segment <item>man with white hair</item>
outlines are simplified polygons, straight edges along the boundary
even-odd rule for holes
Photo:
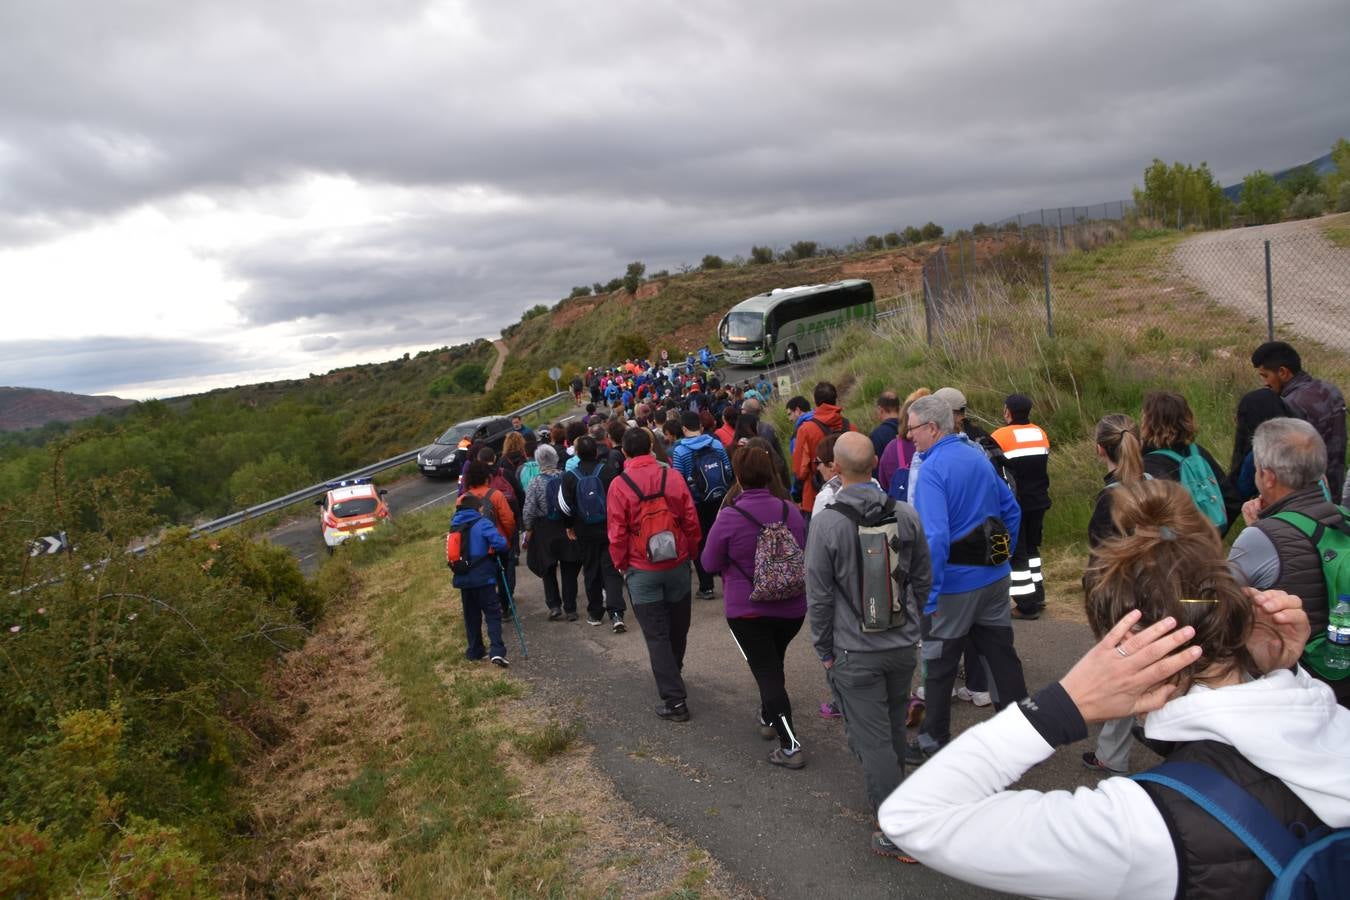
[[[933,581],[923,616],[923,658],[927,666],[925,689],[927,709],[919,737],[907,750],[907,762],[920,764],[950,740],[950,701],[960,658],[968,638],[987,670],[993,702],[1000,709],[1027,696],[1022,666],[1014,647],[1009,603],[1010,561],[1021,519],[1020,507],[1008,486],[997,474],[983,451],[955,433],[952,403],[937,394],[914,401],[908,413],[908,431],[924,461],[910,487],[929,547]]]
[[[1253,435],[1253,455],[1259,496],[1247,502],[1241,509],[1246,526],[1230,548],[1229,563],[1251,587],[1261,590],[1276,588],[1301,598],[1311,626],[1311,638],[1300,661],[1313,676],[1329,683],[1342,706],[1350,706],[1350,678],[1345,671],[1327,667],[1323,654],[1324,643],[1316,639],[1326,634],[1330,605],[1321,554],[1316,539],[1327,528],[1350,533],[1350,522],[1328,498],[1321,481],[1327,468],[1326,445],[1315,427],[1304,420],[1281,417],[1262,422]]]

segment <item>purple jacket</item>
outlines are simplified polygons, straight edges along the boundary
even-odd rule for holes
[[[806,611],[806,593],[777,603],[752,603],[749,598],[752,587],[751,576],[753,572],[755,547],[759,529],[739,512],[725,507],[720,510],[707,538],[701,561],[705,571],[722,574],[726,618],[804,618]],[[805,525],[800,510],[792,503],[773,496],[768,489],[756,489],[743,492],[733,503],[764,524],[782,521],[786,504],[788,528],[800,546],[805,547]]]

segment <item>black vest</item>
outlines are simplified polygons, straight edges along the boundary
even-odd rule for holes
[[[1177,897],[1188,899],[1239,900],[1243,898],[1262,898],[1274,879],[1269,870],[1241,841],[1209,814],[1171,788],[1149,782],[1139,782],[1158,808],[1171,834],[1178,866]],[[1167,760],[1201,763],[1223,774],[1257,798],[1278,820],[1287,824],[1301,823],[1309,830],[1325,827],[1315,813],[1279,779],[1259,769],[1243,757],[1232,746],[1212,741],[1197,741],[1176,745],[1167,756]]]
[[[1315,485],[1295,492],[1263,511],[1255,526],[1271,540],[1279,559],[1280,571],[1274,587],[1301,598],[1309,619],[1312,635],[1325,632],[1329,617],[1329,606],[1322,563],[1315,545],[1293,525],[1271,517],[1282,511],[1299,512],[1321,522],[1339,524],[1342,520],[1339,510],[1325,498],[1319,485]]]

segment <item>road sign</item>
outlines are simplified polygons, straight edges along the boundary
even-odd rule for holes
[[[792,387],[792,381],[790,376],[780,376],[777,380],[777,389],[780,396],[787,396],[791,393]]]
[[[548,377],[555,381],[559,380],[562,374],[561,368],[553,367],[548,370]]]
[[[66,534],[63,530],[56,535],[40,537],[32,542],[30,546],[30,556],[34,557],[42,555],[53,555],[69,547]]]

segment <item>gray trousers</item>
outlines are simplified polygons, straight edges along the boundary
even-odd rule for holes
[[[1130,752],[1133,744],[1132,729],[1136,719],[1132,716],[1111,720],[1104,723],[1098,737],[1095,754],[1098,760],[1112,770],[1120,772],[1128,772]]]
[[[911,682],[916,663],[915,647],[876,652],[841,651],[836,657],[828,677],[844,720],[849,747],[863,766],[867,798],[874,812],[904,778],[903,762],[906,742],[905,722]]]
[[[652,671],[660,697],[672,706],[686,701],[687,695],[682,672],[691,615],[690,563],[685,561],[668,570],[648,571],[630,568],[625,582],[635,617],[640,625],[647,648]]]

